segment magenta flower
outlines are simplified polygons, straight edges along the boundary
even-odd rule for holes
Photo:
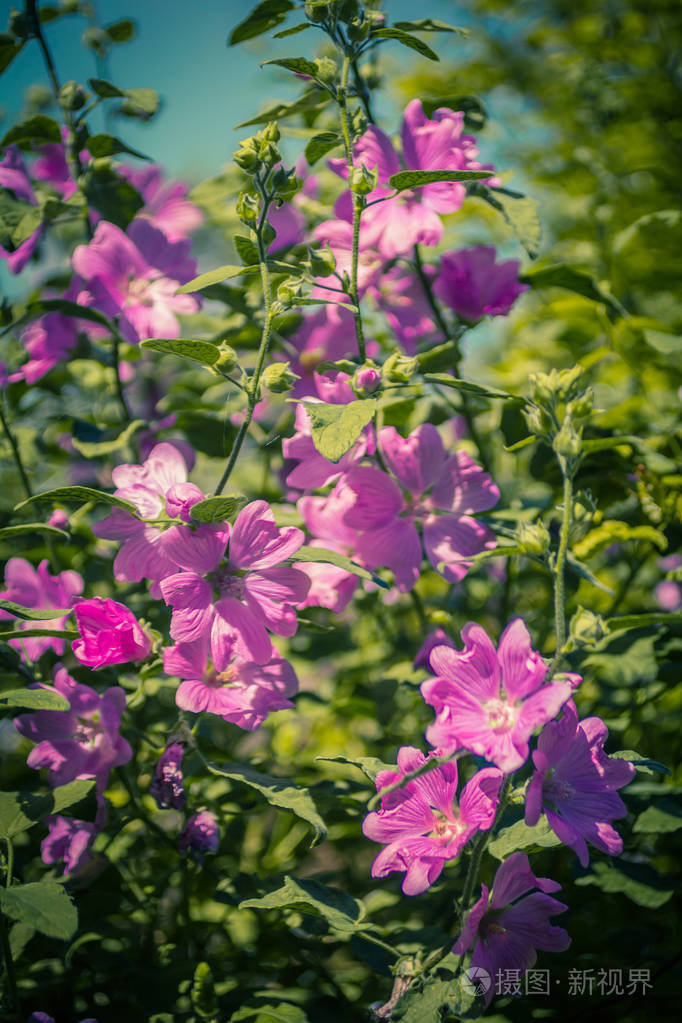
[[[121,335],[129,344],[137,344],[142,339],[154,337],[177,338],[180,332],[177,315],[193,313],[199,308],[198,300],[193,295],[175,295],[176,289],[196,275],[196,263],[188,257],[190,242],[185,240],[170,242],[160,230],[144,219],[135,219],[125,235],[116,225],[100,220],[91,243],[75,248],[72,260],[74,268],[85,282],[94,306],[110,318],[117,318]]]
[[[434,292],[444,303],[454,310],[461,319],[475,324],[485,316],[507,315],[516,300],[530,286],[519,283],[518,274],[520,263],[516,259],[495,263],[496,251],[494,246],[477,245],[471,248],[445,253],[441,259],[440,272],[434,284]]]
[[[293,667],[271,645],[271,657],[265,664],[258,664],[234,656],[225,669],[217,672],[210,662],[210,644],[208,636],[194,641],[181,643],[164,651],[164,670],[183,679],[176,693],[176,702],[181,709],[196,713],[204,711],[215,714],[245,730],[253,731],[259,727],[271,712],[294,707],[289,698],[297,692],[298,681]]]
[[[422,561],[422,544],[415,524],[421,522],[426,555],[435,569],[451,582],[459,582],[471,567],[470,556],[495,546],[495,536],[489,528],[471,517],[473,513],[490,509],[499,500],[499,491],[490,478],[468,455],[461,451],[447,458],[438,430],[430,424],[423,424],[405,439],[391,426],[380,430],[379,441],[384,462],[394,477],[373,466],[352,467],[343,482],[355,495],[355,502],[344,517],[345,524],[360,532],[356,550],[364,564],[373,569],[384,565],[393,571],[398,588],[404,592],[410,590],[418,579]]]
[[[465,650],[459,651],[447,646],[436,646],[430,654],[430,664],[437,676],[425,681],[421,687],[422,697],[436,710],[436,719],[425,732],[429,743],[446,751],[464,748],[486,758],[507,774],[521,767],[528,757],[530,736],[535,729],[554,718],[573,693],[570,681],[543,682],[548,670],[546,662],[532,649],[530,636],[522,619],[514,619],[502,633],[497,651],[485,631],[476,623],[469,623],[461,630]]]
[[[33,205],[37,203],[19,148],[11,144],[6,148],[4,157],[0,160],[0,187],[10,190],[16,199],[26,201]],[[33,254],[44,228],[41,223],[14,251],[9,252],[0,246],[0,260],[5,259],[10,273],[19,274]]]
[[[41,858],[47,866],[63,861],[65,865],[63,874],[69,874],[78,869],[92,858],[92,845],[99,831],[95,823],[57,815],[46,818],[50,834],[41,842]]]
[[[379,281],[371,289],[371,293],[377,305],[383,312],[391,330],[406,353],[412,356],[416,351],[417,345],[435,341],[440,335],[434,319],[434,314],[427,300],[420,282],[415,274],[395,266],[382,275]],[[424,270],[427,277],[432,280],[435,275],[435,269],[425,265]]]
[[[291,360],[291,369],[301,378],[294,384],[290,397],[302,397],[317,394],[314,374],[322,361],[333,361],[353,354],[356,348],[353,317],[349,311],[334,305],[324,305],[318,312],[304,317],[300,327],[289,340],[297,354]]]
[[[455,954],[462,955],[474,944],[470,968],[484,968],[493,979],[503,970],[519,970],[522,974],[537,962],[537,950],[560,952],[566,950],[570,944],[570,937],[564,929],[550,924],[550,917],[565,911],[568,907],[545,893],[558,892],[562,886],[550,879],[537,877],[532,873],[527,855],[519,851],[511,854],[496,871],[491,894],[486,885],[481,885],[482,896],[466,915],[462,931],[452,949]],[[484,997],[487,1006],[492,999],[494,989],[492,985]]]
[[[183,783],[182,763],[184,752],[183,744],[174,741],[166,747],[158,762],[150,787],[150,793],[155,800],[159,808],[164,809],[170,808],[181,809],[186,801],[186,795]]]
[[[79,778],[97,778],[101,789],[105,788],[106,778],[112,768],[128,762],[132,756],[132,748],[119,733],[120,722],[126,703],[124,690],[119,687],[110,687],[101,695],[91,688],[75,681],[60,665],[54,672],[54,689],[68,700],[70,710],[58,711],[45,710],[21,715],[15,719],[15,724],[20,733],[36,744],[27,759],[28,766],[35,769],[47,767],[50,785],[57,786]]]
[[[421,667],[430,670],[430,664],[429,660],[431,653],[435,647],[445,645],[454,649],[455,645],[450,636],[441,628],[435,628],[427,637],[414,659],[413,664],[414,668]]]
[[[227,525],[221,531],[207,526],[193,532],[185,526],[177,526],[168,548],[170,555],[183,570],[163,579],[160,586],[164,600],[174,608],[170,632],[175,641],[186,642],[210,636],[211,661],[218,672],[226,671],[235,656],[264,666],[272,659],[272,646],[267,630],[288,638],[297,631],[296,606],[305,599],[309,586],[308,578],[298,570],[282,563],[300,548],[304,539],[302,531],[294,527],[276,528],[272,511],[264,500],[250,503],[239,513],[230,534]],[[226,563],[222,563],[229,536],[229,553]]]
[[[72,642],[72,652],[80,662],[94,669],[109,665],[146,660],[152,649],[152,638],[143,630],[135,615],[124,605],[109,598],[96,597],[91,599],[81,599],[75,603],[75,617],[81,638]]]
[[[5,567],[5,590],[0,593],[0,597],[32,609],[70,608],[83,589],[83,578],[74,570],[66,570],[55,576],[49,575],[47,559],[41,561],[36,570],[24,558],[10,558]],[[65,652],[65,641],[59,638],[47,637],[31,637],[21,640],[15,639],[8,642],[20,653],[25,652],[30,660],[35,661],[47,650],[52,648],[59,657]],[[64,630],[69,616],[40,621],[41,627],[52,630]],[[0,620],[12,620],[16,628],[27,630],[35,627],[35,621],[18,621],[8,612],[0,611]]]
[[[190,849],[199,855],[201,860],[205,852],[216,853],[219,846],[220,836],[216,816],[209,811],[200,811],[189,818],[179,839],[179,847],[181,851]]]
[[[608,821],[627,815],[627,808],[615,791],[628,784],[636,772],[634,766],[626,760],[609,757],[602,748],[609,732],[603,721],[595,716],[579,721],[573,700],[565,704],[561,719],[547,724],[540,734],[536,749],[532,756],[535,769],[526,793],[525,821],[530,826],[536,825],[543,810],[550,826],[560,840],[575,851],[583,868],[589,864],[587,842],[611,856],[622,852],[623,841]]]
[[[344,514],[353,505],[354,495],[341,481],[327,497],[303,497],[296,503],[307,529],[314,537],[309,546],[320,547],[351,556],[357,543],[357,532],[344,524]],[[334,565],[316,562],[299,562],[298,566],[310,579],[310,589],[305,600],[298,607],[324,606],[338,613],[344,610],[352,598],[359,581],[358,576]]]
[[[157,165],[147,165],[139,168],[125,165],[118,168],[118,172],[123,176],[137,189],[144,201],[144,207],[137,212],[135,220],[143,219],[163,232],[168,241],[173,242],[183,240],[201,225],[204,219],[202,212],[195,204],[187,200],[188,186],[180,181],[164,182],[162,169]]]
[[[406,168],[412,170],[481,170],[474,138],[463,133],[464,114],[443,107],[435,111],[432,119],[426,118],[420,100],[414,99],[406,107],[402,129],[402,163],[389,137],[374,125],[370,126],[354,147],[354,165],[378,170],[378,187],[367,195],[368,203],[384,199],[363,212],[361,224],[361,246],[377,247],[384,258],[389,259],[410,251],[416,243],[436,245],[443,235],[441,215],[457,211],[463,203],[466,192],[463,184],[456,182],[440,182],[397,194],[388,183],[391,176]],[[351,197],[348,191],[337,202],[335,213],[340,219],[351,220]],[[331,160],[329,166],[342,176],[347,177],[346,161]]]
[[[184,522],[191,522],[191,506],[204,499],[204,493],[193,484],[187,482],[187,466],[185,458],[173,443],[163,442],[154,447],[142,465],[119,465],[113,470],[112,477],[116,486],[115,495],[132,503],[141,517],[147,519],[179,518]],[[174,526],[164,529],[162,525],[154,525],[141,521],[122,509],[115,508],[107,518],[93,526],[95,536],[124,541],[114,563],[114,576],[118,581],[139,582],[145,577],[156,583],[166,576],[177,572],[179,566],[169,553],[169,544],[174,535]]]
[[[362,832],[373,841],[387,843],[385,848],[375,859],[371,871],[372,877],[382,877],[394,871],[406,872],[401,889],[407,895],[421,894],[438,879],[446,862],[456,858],[464,846],[476,832],[489,830],[495,819],[502,773],[494,768],[486,768],[478,772],[463,788],[457,806],[456,795],[458,780],[457,764],[453,761],[437,767],[382,796],[380,811],[368,814],[363,823]],[[425,764],[428,759],[415,747],[402,747],[398,753],[398,771],[380,771],[376,778],[377,792]]]

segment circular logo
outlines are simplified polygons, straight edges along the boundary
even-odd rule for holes
[[[491,977],[488,971],[482,967],[472,967],[467,970],[461,981],[462,989],[467,993],[476,996],[483,996],[490,990],[491,984]]]

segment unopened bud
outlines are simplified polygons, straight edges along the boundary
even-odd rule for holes
[[[361,18],[355,18],[348,24],[347,33],[348,37],[351,42],[362,42],[367,38],[371,29],[371,22],[367,19]]]
[[[416,357],[408,357],[399,352],[395,352],[387,359],[382,368],[382,374],[386,382],[391,383],[407,383],[418,369],[418,362]]]
[[[518,535],[518,545],[524,553],[533,554],[541,554],[548,550],[550,546],[550,538],[549,533],[545,526],[541,523],[530,524],[526,523],[521,526]]]
[[[268,123],[258,136],[267,141],[275,143],[279,141],[281,136],[276,120]]]
[[[73,111],[80,109],[85,105],[88,95],[83,87],[75,81],[71,80],[64,83],[59,92],[59,103],[62,108],[66,110]]]
[[[277,293],[277,300],[285,306],[289,306],[295,304],[296,298],[301,294],[301,282],[296,278],[288,278],[278,286]]]
[[[109,47],[110,41],[109,37],[104,29],[95,26],[91,26],[82,32],[82,41],[85,46],[93,51],[100,56],[105,55]]]
[[[249,225],[253,224],[257,222],[260,214],[260,204],[257,194],[244,191],[239,194],[236,206],[237,215],[244,224]]]
[[[309,250],[311,269],[313,276],[320,277],[328,277],[336,270],[336,260],[333,253],[329,247],[324,248],[316,250],[312,249]]]
[[[270,182],[272,189],[281,198],[290,199],[300,189],[302,182],[296,175],[295,169],[286,170],[284,167],[277,167],[273,172]]]
[[[555,437],[553,443],[553,447],[556,453],[569,459],[575,458],[581,453],[582,447],[582,440],[581,433],[575,429],[569,420],[565,420],[562,425],[560,430]]]
[[[349,186],[352,192],[358,195],[366,195],[373,191],[377,186],[378,180],[378,173],[376,169],[371,170],[363,166],[354,167],[350,170],[348,180]]]
[[[566,415],[570,417],[575,421],[584,420],[591,414],[593,408],[594,394],[591,388],[588,388],[583,394],[579,395],[568,403],[566,407]]]
[[[336,80],[338,73],[338,66],[334,61],[327,57],[315,58],[315,63],[317,68],[316,77],[319,81],[325,84],[331,84]]]
[[[381,375],[378,369],[372,363],[367,363],[356,370],[352,380],[352,388],[355,394],[359,397],[363,397],[375,393],[379,388],[381,384]]]
[[[240,143],[240,147],[233,155],[234,162],[242,169],[248,172],[254,170],[258,163],[258,155],[255,144],[254,139],[247,139]]]
[[[541,436],[547,435],[552,429],[553,425],[552,419],[544,409],[535,405],[528,405],[522,411],[530,432],[536,435]]]
[[[580,606],[570,620],[570,637],[576,644],[593,646],[608,634],[608,630],[605,620],[600,616]]]
[[[238,357],[236,352],[231,346],[223,345],[220,350],[221,353],[218,359],[212,366],[222,374],[230,373],[238,364]]]
[[[289,391],[300,378],[297,374],[291,371],[289,362],[283,363],[273,363],[267,366],[264,371],[262,377],[262,381],[265,388],[271,392],[278,393]]]
[[[334,5],[332,0],[306,0],[304,8],[306,17],[311,21],[318,24],[326,21]]]

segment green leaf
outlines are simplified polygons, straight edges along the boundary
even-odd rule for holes
[[[101,503],[120,508],[131,513],[137,517],[137,508],[129,502],[110,494],[89,487],[79,486],[65,486],[35,495],[19,503],[14,510],[18,510],[28,505],[43,501],[48,501],[54,503],[62,502],[68,504],[74,503],[80,505],[91,502]]]
[[[638,905],[651,909],[656,909],[667,903],[673,894],[673,889],[665,888],[660,877],[654,869],[644,864],[636,864],[620,860],[618,865],[601,861],[593,862],[591,873],[576,879],[575,883],[580,886],[595,886],[607,893],[621,893]]]
[[[149,157],[130,147],[117,137],[103,133],[90,136],[87,141],[87,147],[92,156],[96,158],[112,156],[117,154],[124,153],[131,155],[143,160],[150,160]]]
[[[401,30],[409,32],[419,31],[428,32],[440,32],[455,33],[467,36],[469,34],[468,30],[461,28],[452,26],[442,21],[428,18],[415,21],[398,21],[394,23],[395,27]]]
[[[240,903],[239,909],[254,908],[262,909],[285,908],[295,908],[324,918],[337,931],[352,931],[356,929],[365,915],[365,909],[362,903],[339,889],[328,886],[312,878],[297,878],[285,876],[283,886],[259,898],[251,898]]]
[[[28,304],[26,314],[30,319],[48,313],[55,313],[100,324],[110,329],[112,326],[106,316],[94,309],[81,305],[76,302],[59,298],[52,299],[46,298]]]
[[[21,146],[34,143],[38,145],[53,143],[61,144],[62,140],[58,122],[52,118],[42,114],[36,114],[26,120],[15,125],[6,132],[0,143],[0,149],[13,144]]]
[[[312,27],[310,23],[304,22],[306,23],[300,23],[290,28],[286,29],[274,34],[273,38],[283,38],[297,34]]]
[[[320,109],[330,103],[330,95],[316,87],[309,90],[296,100],[289,103],[279,103],[266,109],[248,120],[241,122],[234,127],[238,129],[253,125],[264,124],[274,120],[280,120],[294,115],[302,111]]]
[[[238,512],[246,504],[247,498],[240,494],[221,496],[211,496],[192,506],[190,514],[197,522],[207,523],[231,521]]]
[[[682,612],[655,612],[655,613],[621,616],[607,619],[606,624],[609,631],[616,631],[669,625],[682,624]]]
[[[144,201],[138,191],[122,176],[117,173],[107,164],[94,161],[87,167],[81,179],[81,188],[89,204],[95,207],[106,221],[110,221],[123,230],[127,228],[137,212],[144,206]]]
[[[338,133],[331,131],[324,131],[312,137],[305,147],[305,157],[308,164],[312,166],[323,157],[343,142]]]
[[[69,709],[69,703],[61,694],[54,690],[45,688],[35,689],[16,689],[0,692],[0,708],[21,708],[31,710],[53,710],[60,711]]]
[[[288,58],[271,59],[261,62],[260,66],[271,65],[276,65],[298,74],[304,74],[315,78],[318,73],[318,67],[314,62],[302,57]]]
[[[396,768],[395,764],[388,764],[374,757],[362,757],[352,758],[341,755],[335,756],[319,756],[314,759],[318,760],[349,764],[358,768],[370,781],[374,782],[377,776],[381,771],[388,770],[395,772]]]
[[[0,34],[0,76],[7,69],[14,59],[21,51],[25,44],[25,40],[17,40],[12,34],[4,32]]]
[[[390,1015],[391,1023],[441,1023],[443,1016],[443,1009],[447,1009],[448,1017],[461,1019],[474,1002],[473,994],[463,991],[460,980],[451,979],[445,980],[437,978],[427,978],[425,983],[413,983],[400,998]]]
[[[376,411],[377,405],[375,399],[359,399],[344,405],[324,403],[303,402],[311,423],[312,438],[316,448],[323,456],[333,462],[338,462],[345,453],[349,450],[372,419]]]
[[[665,551],[668,545],[667,537],[660,531],[649,525],[634,526],[618,520],[606,520],[590,531],[580,540],[576,543],[573,549],[576,556],[581,559],[589,558],[609,547],[614,543],[622,543],[630,541],[644,541],[658,547],[660,551]]]
[[[387,587],[386,583],[382,580],[378,580],[371,572],[354,562],[347,556],[325,548],[308,546],[304,545],[296,552],[289,557],[290,561],[325,563],[330,564],[365,579],[379,581],[382,586]]]
[[[184,294],[199,291],[211,285],[243,275],[250,275],[261,272],[259,265],[245,266],[224,265],[214,270],[200,275],[177,289],[176,294]]]
[[[129,18],[124,18],[104,27],[104,30],[111,41],[115,43],[123,43],[134,39],[136,26],[134,21]],[[89,144],[88,149],[92,151]]]
[[[433,61],[441,60],[436,52],[420,39],[396,27],[375,29],[372,33],[371,38],[382,40],[394,40],[428,58]]]
[[[538,214],[538,204],[534,199],[526,197],[521,194],[504,189],[475,185],[470,188],[471,194],[482,198],[501,213],[530,257],[535,258],[538,254],[542,236],[542,229]]]
[[[659,762],[643,756],[636,752],[631,750],[622,750],[611,754],[612,757],[629,761],[637,770],[647,774],[664,774],[670,776],[671,772],[669,768]]]
[[[618,317],[627,314],[620,302],[604,288],[600,286],[595,277],[588,272],[564,263],[561,263],[531,270],[519,276],[520,281],[529,285],[536,290],[548,287],[559,287],[574,292],[594,301],[602,303]]]
[[[287,13],[295,7],[293,0],[265,0],[259,3],[248,16],[233,29],[228,40],[228,45],[232,46],[263,34],[276,27],[284,21]]]
[[[259,255],[257,246],[251,239],[240,235],[235,235],[233,240],[238,253],[244,264],[247,266],[256,265],[259,261]]]
[[[124,90],[104,79],[90,78],[88,83],[92,90],[101,98],[123,98],[125,94]]]
[[[140,347],[160,352],[166,354],[173,354],[199,363],[206,366],[213,366],[220,357],[220,349],[215,345],[207,341],[181,338],[173,339],[154,338],[144,340],[140,343]]]
[[[229,1023],[269,1023],[309,1023],[309,1018],[302,1008],[289,1002],[270,1003],[250,1006],[243,1006],[230,1016]],[[272,997],[272,992],[267,992],[267,997]]]
[[[545,848],[560,845],[560,840],[551,829],[546,819],[541,820],[538,824],[533,827],[527,826],[523,819],[502,829],[492,841],[488,844],[487,849],[496,859],[503,860],[514,851],[525,849],[534,846]]]
[[[73,609],[69,608],[65,609],[43,609],[29,608],[4,598],[0,598],[0,609],[10,613],[17,618],[24,620],[50,620],[62,617],[71,613]]]
[[[64,887],[60,884],[50,881],[41,881],[0,890],[0,905],[3,911],[9,918],[29,925],[37,931],[49,937],[64,940],[70,939],[76,931],[78,924],[78,916],[76,908]]]
[[[8,539],[25,534],[44,533],[57,536],[68,537],[69,534],[63,530],[56,527],[41,523],[27,523],[17,525],[4,527],[0,528],[0,540]]]
[[[73,435],[72,440],[74,448],[86,458],[104,457],[118,450],[127,445],[135,433],[146,424],[144,420],[132,420],[124,430],[112,438],[93,442],[82,441]]]
[[[18,628],[7,631],[0,631],[0,642],[6,642],[12,639],[18,639],[23,640],[27,638],[38,637],[54,637],[69,641],[80,637],[77,631],[65,629],[61,630],[38,628],[22,629]]]
[[[454,170],[405,170],[392,175],[388,183],[399,191],[415,188],[434,183],[445,182],[475,181],[490,178],[492,171]]]
[[[8,190],[0,189],[0,246],[10,252],[14,252],[22,242],[33,233],[42,220],[40,208],[26,201],[15,199]]]
[[[95,783],[95,779],[80,779],[54,789],[43,795],[19,792],[0,792],[0,839],[10,839],[23,832],[28,830],[48,816],[57,813],[79,802],[87,796]]]
[[[87,81],[93,90],[100,98],[120,98],[126,100],[144,114],[151,117],[159,108],[159,97],[156,90],[148,88],[123,89],[106,80],[92,78]]]
[[[491,399],[497,399],[517,401],[523,401],[524,399],[520,397],[494,388],[468,381],[455,378],[446,373],[440,373],[436,374],[424,374],[424,380],[429,383],[450,387],[464,392],[473,394],[479,397]]]
[[[643,813],[639,815],[632,830],[637,833],[670,833],[682,828],[682,806],[670,799],[665,798],[650,805]]]
[[[314,845],[326,836],[327,830],[308,789],[291,783],[289,779],[275,777],[257,771],[249,766],[235,763],[216,764],[206,761],[206,766],[211,773],[237,781],[259,792],[270,805],[289,810],[312,826],[314,833]]]
[[[567,555],[567,563],[571,570],[603,592],[613,596],[613,590],[599,579],[584,563],[579,560],[570,552]]]

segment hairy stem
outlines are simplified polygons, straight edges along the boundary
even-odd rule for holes
[[[353,315],[354,319],[358,350],[360,358],[364,363],[366,357],[366,350],[362,317],[359,300],[358,286],[359,238],[361,216],[364,204],[361,195],[353,193],[353,211],[350,298],[355,308]],[[340,88],[338,94],[342,130],[346,159],[349,175],[354,170],[349,124],[347,96],[349,72],[352,66],[352,57],[348,52],[344,58]]]
[[[565,570],[572,511],[572,476],[561,459],[560,462],[564,478],[563,487],[563,514],[559,542],[554,569],[554,609],[556,644],[556,650],[545,682],[550,681],[556,672],[563,656],[566,639],[565,594]]]
[[[33,492],[27,474],[22,461],[19,449],[4,413],[3,402],[0,398],[0,421],[12,451],[15,464],[21,480],[27,498],[33,497]]]

